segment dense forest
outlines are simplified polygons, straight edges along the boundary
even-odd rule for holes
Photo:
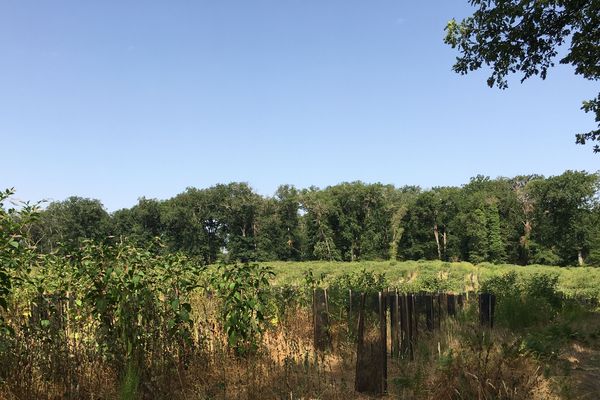
[[[528,264],[573,265],[600,265],[600,174],[580,171],[567,171],[561,175],[549,177],[534,175],[492,179],[479,175],[460,187],[437,187],[427,190],[414,186],[395,187],[391,185],[358,182],[344,183],[322,189],[314,187],[301,190],[289,185],[280,186],[272,198],[256,194],[247,183],[220,184],[206,189],[191,188],[167,200],[141,199],[131,208],[108,213],[99,200],[74,197],[48,204],[29,232],[42,251],[67,253],[80,245],[82,240],[124,240],[139,246],[152,246],[166,252],[182,252],[208,263],[224,260],[338,260],[347,261],[388,259],[409,260],[428,259],[433,260]]]

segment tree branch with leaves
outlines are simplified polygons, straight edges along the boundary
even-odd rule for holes
[[[470,0],[469,3],[476,8],[474,14],[458,22],[453,18],[446,26],[445,43],[458,50],[460,54],[453,66],[454,71],[463,75],[481,68],[485,65],[491,68],[492,72],[487,81],[488,86],[503,89],[508,87],[507,76],[511,74],[522,74],[521,83],[530,77],[538,75],[544,80],[550,68],[554,67],[561,46],[568,45],[568,53],[557,61],[561,64],[569,64],[575,67],[575,74],[581,75],[586,79],[595,81],[600,79],[600,0],[557,0],[553,1],[487,0]],[[576,134],[576,143],[600,142],[600,92],[596,98],[583,102],[581,109],[587,113],[592,112],[599,127],[586,132]],[[593,147],[594,152],[600,152],[600,143]]]

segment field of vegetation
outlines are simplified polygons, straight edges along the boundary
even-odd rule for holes
[[[3,192],[0,203],[0,398],[5,399],[333,399],[364,398],[380,394],[403,399],[556,399],[589,398],[598,392],[600,341],[600,270],[590,266],[572,266],[596,260],[598,205],[591,199],[598,175],[569,172],[557,181],[535,178],[527,190],[538,199],[531,209],[520,204],[513,226],[504,222],[519,192],[505,180],[475,180],[462,189],[422,192],[353,183],[320,191],[295,192],[288,198],[260,200],[242,185],[219,186],[205,191],[189,191],[181,197],[161,203],[141,201],[145,206],[107,216],[92,200],[76,199],[50,204],[45,211],[27,202],[10,207],[11,190]],[[582,197],[567,206],[554,186],[568,184],[583,181]],[[565,215],[583,223],[554,229],[551,221]],[[458,199],[464,203],[443,217],[435,213]],[[564,266],[533,265],[537,259],[547,259]],[[528,265],[504,264],[510,260]]]
[[[589,297],[595,270],[561,270],[551,267],[472,266],[468,264],[418,263],[274,263],[271,268],[265,265],[238,264],[203,267],[184,256],[163,255],[125,244],[99,245],[89,242],[70,257],[34,253],[6,241],[2,255],[9,254],[14,263],[9,274],[12,284],[3,288],[3,329],[0,338],[0,398],[172,399],[303,398],[333,399],[369,397],[354,391],[356,375],[365,369],[357,369],[356,316],[349,311],[348,291],[371,294],[391,287],[401,293],[475,290],[495,293],[498,299],[493,330],[479,324],[475,294],[463,306],[455,317],[440,318],[438,329],[427,330],[424,315],[417,324],[421,333],[414,345],[414,357],[387,355],[387,394],[393,398],[420,399],[490,398],[509,399],[555,399],[584,398],[597,390],[597,364],[600,345],[600,321],[595,300]],[[324,350],[315,349],[314,317],[311,306],[313,291],[319,287],[328,289],[328,334],[332,344]],[[566,290],[577,278],[580,271],[590,277],[579,292]],[[518,269],[525,274],[510,273]]]
[[[82,239],[77,248],[42,252],[31,239],[30,229],[39,218],[39,212],[26,205],[19,209],[0,210],[0,399],[260,399],[264,398],[317,399],[366,398],[374,393],[361,387],[376,375],[382,384],[377,389],[396,399],[556,399],[585,398],[597,393],[600,322],[598,311],[598,270],[586,267],[571,268],[415,261],[411,262],[309,262],[221,263],[207,266],[185,253],[167,252],[158,238],[151,246],[141,247],[118,238],[97,241]],[[350,293],[369,299],[386,290],[407,299],[417,292],[430,292],[437,303],[413,303],[410,338],[381,334],[392,329],[393,311],[387,306],[374,313]],[[481,320],[482,305],[477,302],[477,292],[496,295],[493,327]],[[467,293],[455,313],[437,293]],[[326,288],[325,308],[317,311],[315,293]],[[368,364],[383,357],[384,364]]]
[[[261,263],[273,268],[276,274],[272,281],[276,285],[297,285],[301,283],[309,271],[315,276],[322,277],[325,284],[343,274],[356,273],[364,270],[376,274],[384,274],[389,285],[394,288],[405,288],[416,291],[432,282],[432,290],[440,290],[458,293],[471,290],[476,291],[480,288],[481,282],[512,272],[525,277],[540,273],[558,277],[558,289],[566,295],[579,297],[600,298],[600,269],[595,267],[562,267],[539,265],[522,266],[509,264],[496,264],[486,263],[474,265],[467,262],[422,261],[380,261],[346,262],[310,261],[302,262],[267,262]]]

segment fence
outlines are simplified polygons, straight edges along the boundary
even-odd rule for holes
[[[362,393],[383,394],[387,392],[387,364],[388,356],[411,360],[415,358],[414,349],[421,331],[432,332],[441,328],[442,319],[454,318],[467,302],[476,298],[474,293],[455,294],[451,293],[401,293],[389,290],[372,293],[358,293],[349,291],[347,306],[348,330],[355,333],[357,350],[356,361],[355,390]],[[326,289],[315,289],[313,293],[314,348],[321,351],[333,348],[330,330],[328,294]],[[493,327],[496,298],[493,294],[483,293],[477,295],[480,325],[489,328]],[[356,331],[352,328],[356,322]],[[391,336],[388,341],[388,330]]]

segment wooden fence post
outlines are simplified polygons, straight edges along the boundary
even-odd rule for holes
[[[495,295],[488,293],[480,293],[478,297],[479,301],[479,312],[481,326],[482,325],[493,329],[494,319],[495,304],[496,300]]]
[[[313,290],[313,324],[314,348],[317,350],[323,351],[331,348],[331,337],[329,327],[329,321],[327,292],[326,289],[317,288]]]
[[[355,391],[362,393],[367,393],[377,395],[385,394],[387,390],[387,323],[386,294],[379,291],[375,304],[376,309],[366,310],[366,293],[361,294],[361,303],[358,313],[358,329],[357,352],[355,383]],[[372,317],[367,318],[368,314]]]
[[[424,294],[423,298],[425,302],[426,326],[426,330],[430,332],[434,330],[434,312],[433,295],[429,294]]]
[[[391,353],[392,357],[397,358],[400,352],[400,334],[399,330],[400,326],[399,317],[399,300],[398,293],[394,291],[388,293],[389,305],[390,312],[391,340]]]
[[[407,305],[408,313],[407,315],[409,323],[408,322],[409,340],[409,358],[411,361],[414,360],[414,348],[418,335],[418,314],[415,309],[415,294],[410,294],[407,299]]]
[[[379,292],[379,323],[381,335],[381,352],[380,356],[381,358],[380,362],[383,368],[381,393],[384,394],[387,392],[387,312],[388,292]]]
[[[438,330],[441,330],[441,323],[443,316],[443,309],[442,305],[446,299],[446,295],[447,294],[439,292],[437,296],[437,316],[436,325]]]
[[[450,317],[454,317],[456,314],[456,299],[454,294],[448,294],[447,297],[447,315]]]

